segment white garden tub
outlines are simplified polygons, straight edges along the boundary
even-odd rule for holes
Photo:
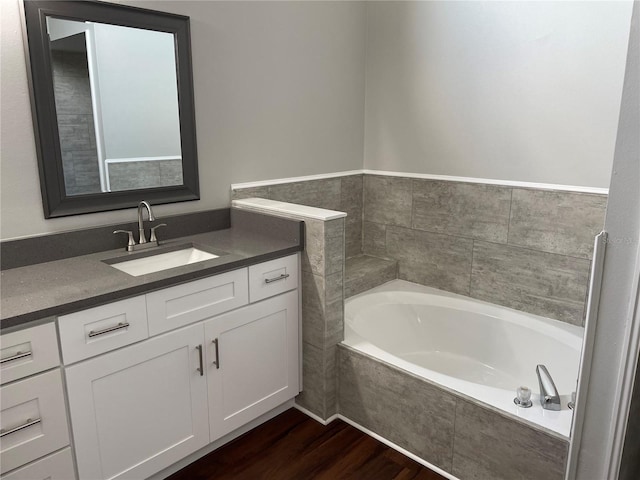
[[[582,328],[454,294],[400,280],[395,280],[348,299],[345,304],[345,344],[355,349],[464,395],[468,396],[568,437],[571,425],[572,413],[567,404],[576,386],[583,332]],[[537,364],[544,364],[552,376],[562,400],[562,411],[543,410],[540,404],[536,368]],[[517,386],[528,386],[532,391],[533,407],[526,409],[516,406],[513,401]]]

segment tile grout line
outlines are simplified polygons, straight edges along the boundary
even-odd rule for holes
[[[470,271],[469,274],[469,281],[468,296],[471,297],[472,295],[471,288],[472,284],[473,268],[474,261],[475,245],[475,239],[472,240],[471,253]]]
[[[455,400],[454,415],[453,430],[451,446],[451,474],[453,475],[454,470],[455,448],[456,438],[457,434],[458,418],[458,406],[461,399],[454,395]]]
[[[510,201],[509,216],[507,224],[507,232],[506,245],[510,245],[509,241],[510,229],[512,211],[513,201],[513,188],[511,188],[510,191]]]

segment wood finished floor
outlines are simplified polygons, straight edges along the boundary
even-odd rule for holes
[[[312,480],[336,480],[340,479],[361,480],[445,480],[444,478],[338,419],[325,427],[297,410],[292,408],[262,425],[177,472],[166,480]]]

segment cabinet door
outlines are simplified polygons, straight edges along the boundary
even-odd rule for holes
[[[296,290],[212,319],[205,323],[205,336],[207,344],[207,359],[211,440],[217,439],[299,394],[298,315],[298,292]]]
[[[66,369],[71,420],[75,443],[79,477],[85,479],[144,478],[170,465],[203,446],[209,442],[206,381],[202,360],[203,324],[196,324],[77,364]]]

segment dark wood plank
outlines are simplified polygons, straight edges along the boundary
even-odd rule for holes
[[[325,427],[297,410],[292,408],[271,420],[177,472],[166,480],[341,480],[445,480],[441,476],[338,419]]]

